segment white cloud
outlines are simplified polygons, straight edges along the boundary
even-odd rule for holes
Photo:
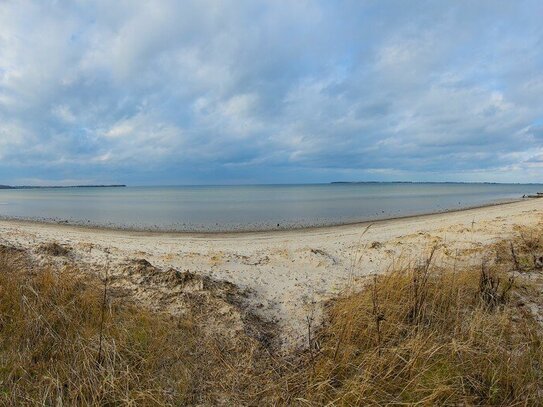
[[[75,123],[77,119],[77,118],[73,113],[68,106],[64,105],[56,105],[52,110],[52,114],[62,121],[66,123]]]

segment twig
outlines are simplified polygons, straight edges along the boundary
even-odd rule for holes
[[[109,255],[108,253],[106,264],[104,284],[103,297],[101,307],[101,318],[100,322],[99,343],[99,349],[97,359],[97,363],[100,364],[102,363],[102,353],[103,335],[105,315],[106,306],[107,298],[108,285],[109,269]]]
[[[513,261],[515,266],[515,270],[520,273],[521,271],[521,270],[516,253],[515,252],[514,247],[512,242],[510,242],[511,253],[512,255]]]
[[[315,371],[315,356],[313,350],[313,342],[311,333],[312,319],[312,315],[310,318],[309,314],[306,318],[307,322],[308,332],[308,342],[310,353],[311,363],[313,375],[314,377],[316,376]]]
[[[378,354],[381,358],[381,342],[382,342],[380,325],[382,320],[384,320],[384,317],[380,311],[379,307],[379,303],[377,285],[377,276],[374,276],[373,284],[372,289],[372,295],[373,313],[375,321],[377,334],[377,338]]]

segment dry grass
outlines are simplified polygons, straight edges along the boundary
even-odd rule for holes
[[[297,398],[307,405],[436,405],[539,405],[543,396],[543,351],[541,329],[525,305],[526,300],[542,301],[536,293],[529,299],[531,282],[514,272],[515,262],[512,253],[507,261],[502,255],[500,264],[454,270],[443,270],[431,265],[430,260],[421,265],[374,278],[361,292],[336,300],[330,307],[328,321],[314,345],[318,352],[318,357],[305,357],[305,368],[293,376],[293,381],[298,384]],[[530,257],[535,248],[531,244],[518,245],[515,255],[522,260]]]
[[[82,276],[77,269],[42,269],[31,266],[23,252],[0,246],[0,404],[7,405],[414,405],[537,405],[543,397],[543,352],[541,326],[534,319],[534,309],[543,306],[540,296],[541,287],[533,288],[543,241],[537,231],[525,232],[513,242],[504,242],[487,251],[496,254],[492,260],[477,267],[441,268],[432,263],[432,253],[420,264],[372,278],[359,292],[337,299],[327,306],[327,322],[316,332],[311,332],[310,348],[279,355],[246,334],[235,337],[206,332],[206,312],[175,317],[150,311],[109,294],[104,313],[102,356],[98,358],[104,286],[100,280]]]
[[[190,385],[190,368],[182,362],[193,347],[193,328],[189,322],[174,322],[164,317],[153,315],[134,307],[108,303],[104,328],[105,336],[103,356],[98,359],[98,346],[99,324],[102,304],[99,290],[70,270],[56,271],[47,269],[26,275],[4,267],[0,275],[0,332],[0,356],[2,363],[0,374],[0,401],[6,405],[55,405],[59,404],[100,405],[133,402],[144,404],[159,404],[182,401]],[[156,349],[162,349],[162,354],[157,354]]]
[[[56,257],[64,257],[69,255],[73,251],[69,246],[61,245],[55,242],[51,242],[49,243],[44,243],[38,247],[38,252]]]
[[[103,286],[99,280],[85,277],[78,270],[66,268],[60,270],[31,267],[20,252],[5,247],[0,253],[0,405],[141,405],[250,404],[260,391],[254,380],[264,369],[265,359],[257,357],[261,351],[257,342],[248,337],[239,337],[235,341],[206,333],[190,314],[180,318],[148,311],[143,308],[109,296],[107,302],[103,303]],[[99,349],[101,332],[103,337],[101,356]],[[104,304],[105,308],[103,328],[101,326]]]

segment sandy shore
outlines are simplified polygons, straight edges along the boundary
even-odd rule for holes
[[[192,234],[117,231],[7,220],[0,220],[0,238],[5,243],[33,249],[41,243],[54,242],[71,246],[78,261],[93,265],[104,265],[108,256],[113,267],[134,259],[145,259],[159,268],[173,268],[232,282],[240,287],[251,290],[250,305],[265,318],[276,320],[282,329],[285,340],[297,342],[304,336],[307,317],[319,319],[322,303],[353,285],[355,281],[398,265],[421,260],[421,255],[435,246],[439,246],[437,262],[462,261],[481,262],[482,246],[512,234],[516,225],[535,225],[543,220],[543,198],[454,212],[380,221],[371,223],[301,230],[250,233]]]

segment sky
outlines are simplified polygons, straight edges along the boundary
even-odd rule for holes
[[[434,181],[543,182],[543,2],[539,0],[390,1],[384,0],[323,1],[99,0],[0,0],[0,184],[57,185],[100,183],[123,183],[134,185],[301,183],[340,181]]]

